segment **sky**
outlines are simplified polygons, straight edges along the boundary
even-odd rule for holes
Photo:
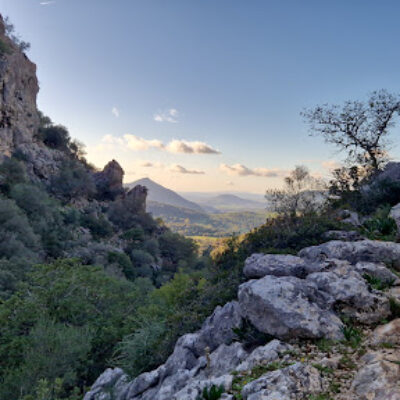
[[[38,107],[55,122],[66,126],[73,137],[85,143],[89,161],[101,168],[111,159],[117,159],[124,169],[126,183],[146,176],[177,191],[228,191],[262,193],[268,188],[280,186],[285,175],[298,164],[306,165],[314,174],[327,177],[331,167],[341,160],[341,154],[317,137],[311,137],[299,113],[305,108],[326,103],[339,103],[351,99],[364,99],[371,91],[383,88],[400,93],[400,55],[397,44],[400,33],[400,1],[338,0],[334,1],[308,0],[43,0],[0,0],[0,12],[11,19],[22,38],[32,44],[28,56],[36,63],[41,90],[38,97]],[[398,159],[399,149],[393,144],[391,155]]]

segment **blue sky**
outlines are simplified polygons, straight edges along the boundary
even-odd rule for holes
[[[400,55],[397,44],[400,33],[400,1],[339,0],[335,1],[177,0],[0,0],[1,12],[11,18],[21,36],[33,45],[28,55],[37,65],[41,89],[38,101],[39,107],[56,122],[67,126],[72,135],[87,144],[88,158],[101,168],[110,158],[116,158],[126,170],[126,182],[147,176],[173,189],[188,191],[245,191],[262,193],[266,188],[279,185],[285,172],[298,164],[304,164],[317,173],[327,175],[327,164],[341,159],[335,150],[318,138],[310,137],[299,113],[305,107],[327,102],[340,103],[345,100],[363,98],[372,90],[383,88],[396,92],[400,91]],[[398,149],[394,147],[391,155],[398,157]]]

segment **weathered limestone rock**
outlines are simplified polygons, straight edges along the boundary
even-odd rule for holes
[[[361,225],[360,219],[357,213],[353,211],[347,210],[341,210],[340,214],[339,212],[339,217],[341,217],[343,223],[346,223],[357,227]]]
[[[268,373],[256,380],[245,385],[242,391],[243,400],[265,400],[288,399],[294,399],[298,400],[308,398],[309,395],[317,393],[322,390],[322,380],[317,369],[309,365],[301,363],[297,363],[285,368]]]
[[[337,264],[337,268],[330,271],[312,273],[307,277],[307,281],[315,284],[318,289],[324,293],[328,294],[331,298],[328,302],[331,307],[336,306],[342,313],[351,317],[363,323],[370,324],[375,323],[390,315],[390,309],[387,297],[379,293],[373,293],[361,275],[354,270],[354,267],[347,263],[342,261],[331,260],[331,264]]]
[[[382,282],[387,283],[396,284],[400,284],[400,278],[395,274],[382,263],[358,262],[355,266],[355,270],[362,276],[366,274],[370,276],[381,280]]]
[[[145,186],[138,185],[133,188],[127,192],[124,202],[127,209],[138,214],[146,212],[146,200],[148,191]]]
[[[124,400],[126,395],[128,384],[129,379],[127,375],[119,368],[114,369],[108,368],[99,377],[92,386],[90,391],[84,396],[84,400]]]
[[[395,354],[381,351],[367,353],[362,359],[364,365],[358,372],[352,383],[352,388],[360,400],[368,400],[372,399],[377,400],[396,400],[400,399],[400,388],[398,384],[400,375],[400,366],[398,362],[399,351]]]
[[[399,241],[400,237],[400,203],[399,203],[392,208],[389,214],[389,218],[390,217],[395,221],[397,228],[397,238]]]
[[[343,325],[339,318],[327,307],[327,298],[314,284],[294,277],[282,277],[267,276],[258,280],[252,280],[243,284],[239,288],[239,302],[242,314],[246,318],[260,331],[281,339],[302,338],[320,338],[324,337],[338,339],[342,337],[341,329]]]
[[[363,240],[354,242],[332,241],[316,246],[309,247],[304,249],[299,252],[299,256],[311,261],[320,261],[329,258],[349,261],[350,263],[355,264],[360,261],[379,262],[389,263],[395,268],[400,270],[400,244],[396,243],[373,240]]]
[[[370,339],[370,343],[374,345],[378,345],[384,343],[395,345],[400,345],[400,318],[398,318],[384,325],[378,326],[372,333]]]
[[[292,346],[275,339],[263,346],[260,346],[253,350],[247,358],[236,367],[236,371],[242,371],[251,370],[257,365],[264,365],[272,362],[278,359],[281,354],[287,351],[292,349]]]
[[[305,261],[301,258],[296,256],[290,255],[262,254],[254,254],[246,259],[243,272],[246,278],[252,279],[257,278],[261,278],[267,275],[282,276],[295,276],[303,279],[306,275],[306,268]]]
[[[124,171],[117,161],[113,160],[106,165],[102,171],[94,174],[94,178],[98,194],[101,198],[106,199],[115,199],[115,197],[124,193],[123,185],[123,181]]]

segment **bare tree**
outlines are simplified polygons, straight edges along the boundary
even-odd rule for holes
[[[352,163],[357,163],[376,171],[387,159],[388,155],[387,151],[388,143],[387,137],[390,130],[394,125],[394,118],[400,109],[400,97],[385,90],[380,90],[372,93],[366,102],[356,101],[346,101],[343,106],[325,104],[305,111],[301,114],[309,124],[311,133],[323,135],[326,142],[335,144],[339,149],[347,152],[347,162]]]
[[[308,169],[304,166],[297,166],[284,181],[286,185],[281,189],[270,189],[266,191],[265,197],[270,204],[272,210],[280,214],[283,214],[289,216],[295,216],[299,214],[306,214],[310,212],[316,211],[324,204],[324,194],[326,194],[326,187],[322,181],[311,176]]]

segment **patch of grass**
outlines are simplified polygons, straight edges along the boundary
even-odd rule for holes
[[[386,349],[392,349],[396,347],[393,343],[387,342],[383,342],[379,344],[379,347]]]
[[[362,340],[362,334],[360,330],[353,326],[348,318],[342,318],[345,325],[342,329],[342,332],[345,338],[344,343],[344,344],[348,345],[354,349],[358,347],[359,347],[360,344]]]
[[[318,340],[315,343],[319,351],[327,353],[332,351],[333,346],[335,345],[335,341],[330,339],[323,338]]]
[[[308,398],[308,400],[333,400],[333,398],[327,393],[319,393],[321,394],[314,395],[310,395]]]
[[[363,277],[373,289],[383,291],[393,286],[395,280],[393,279],[389,281],[386,282],[376,277],[374,277],[368,274],[364,274]]]
[[[317,370],[321,372],[321,374],[326,375],[330,375],[334,373],[334,370],[332,368],[324,366],[320,364],[314,363],[316,364],[312,364],[313,367],[317,369]]]
[[[331,382],[329,388],[330,391],[334,393],[339,393],[340,391],[340,387],[341,387],[340,383],[336,382]]]
[[[356,368],[356,365],[352,359],[346,354],[339,360],[339,365],[344,369],[351,369],[351,370]]]

